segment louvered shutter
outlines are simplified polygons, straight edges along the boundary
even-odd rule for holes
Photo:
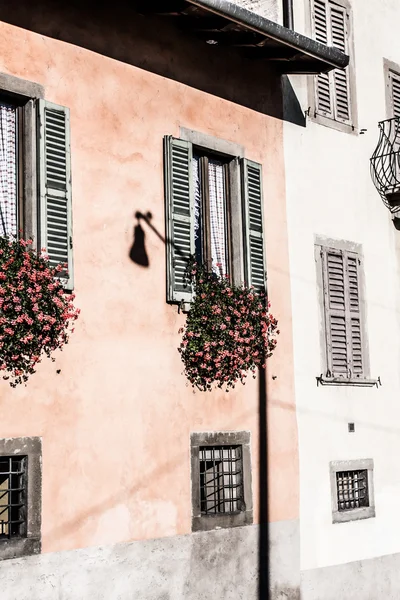
[[[391,72],[390,75],[390,81],[391,101],[392,105],[393,117],[400,117],[400,74],[395,73]]]
[[[266,287],[266,281],[263,226],[263,213],[262,206],[263,202],[262,185],[262,168],[260,164],[244,159],[243,158],[241,162],[242,174],[243,206],[244,220],[245,260],[245,276],[247,284],[254,287],[257,292],[265,291]]]
[[[352,253],[330,249],[321,249],[321,255],[323,267],[327,358],[327,375],[333,377],[342,377],[346,378],[363,376],[362,333],[359,285],[359,257]]]
[[[316,113],[349,124],[351,120],[350,107],[350,91],[348,70],[335,69],[327,73],[318,74],[316,78]],[[329,0],[314,0],[314,28],[316,40],[323,44],[336,47],[344,53],[348,52],[347,33],[347,24],[348,16],[345,8],[336,3]]]
[[[73,276],[72,232],[71,175],[70,152],[70,132],[69,109],[43,100],[38,100],[38,145],[40,213],[40,246],[45,248],[50,260],[50,264],[54,267],[60,264],[66,264],[68,268],[60,273],[60,277],[65,289],[72,290],[74,285]]]
[[[316,112],[332,118],[333,116],[332,80],[330,73],[322,73],[316,76]],[[314,0],[314,28],[316,41],[326,45],[328,44],[328,13],[326,0]]]
[[[166,136],[164,140],[164,168],[165,180],[167,249],[167,301],[174,302],[190,302],[192,298],[192,289],[187,277],[187,266],[190,256],[194,254],[194,227],[193,208],[194,202],[192,172],[192,146],[189,142]]]
[[[350,122],[350,97],[349,84],[348,69],[343,70],[337,69],[333,70],[334,91],[335,119],[345,122]],[[331,44],[345,54],[347,51],[347,16],[346,11],[343,7],[331,2],[329,3],[330,13],[331,37]]]

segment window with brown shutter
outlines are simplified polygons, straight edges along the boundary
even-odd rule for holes
[[[388,117],[391,118],[396,117],[400,117],[400,67],[398,71],[389,68],[387,71],[388,102],[389,112]]]
[[[377,382],[369,378],[369,363],[368,359],[365,320],[363,306],[363,287],[362,283],[363,275],[363,260],[357,246],[349,243],[327,240],[329,244],[316,244],[316,255],[318,270],[318,276],[321,283],[321,298],[323,317],[323,330],[324,358],[323,371],[319,381],[323,383],[355,383],[373,385]]]
[[[317,120],[323,120],[324,124],[337,123],[344,125],[346,129],[354,130],[354,115],[351,80],[351,65],[344,70],[335,69],[327,73],[321,73],[314,78],[312,116]],[[312,0],[312,23],[314,36],[317,41],[323,44],[334,47],[347,54],[351,54],[350,33],[350,12],[348,6],[343,1],[329,0]]]

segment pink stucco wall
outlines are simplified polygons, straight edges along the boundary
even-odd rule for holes
[[[164,235],[162,139],[165,134],[179,135],[180,125],[245,146],[247,157],[264,164],[265,215],[270,298],[282,331],[275,356],[270,362],[267,376],[268,402],[270,519],[274,521],[298,517],[297,431],[294,408],[290,294],[288,268],[281,121],[166,78],[67,43],[0,22],[0,71],[44,85],[46,99],[70,107],[71,117],[76,303],[82,311],[74,336],[54,364],[46,360],[26,388],[11,390],[4,382],[0,384],[0,437],[43,436],[43,551],[51,551],[131,540],[167,536],[191,531],[189,437],[191,431],[226,430],[250,430],[252,434],[253,496],[257,510],[258,386],[252,379],[229,394],[219,391],[208,394],[194,393],[185,381],[177,348],[184,317],[165,302],[165,246],[144,224],[150,268],[140,268],[129,259],[136,210],[153,212],[153,225]]]

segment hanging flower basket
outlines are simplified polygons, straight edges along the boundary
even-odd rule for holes
[[[55,349],[60,349],[68,342],[69,334],[73,331],[72,324],[78,317],[80,311],[73,306],[74,295],[65,293],[60,280],[55,278],[59,272],[65,270],[63,265],[51,269],[48,257],[36,253],[32,248],[32,240],[16,240],[0,237],[0,371],[4,372],[3,379],[8,380],[12,387],[26,382],[43,356],[51,357]]]
[[[179,332],[184,334],[179,350],[185,369],[185,374],[192,385],[202,391],[211,390],[214,385],[229,391],[239,380],[242,384],[250,371],[254,375],[257,368],[265,368],[267,358],[271,356],[277,344],[277,321],[269,311],[270,306],[265,295],[258,294],[251,288],[232,286],[227,278],[221,278],[194,263],[190,268],[190,272],[195,295],[185,326]]]

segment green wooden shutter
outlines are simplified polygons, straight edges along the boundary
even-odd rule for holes
[[[364,373],[363,362],[362,325],[361,321],[360,298],[359,271],[360,259],[356,254],[332,249],[321,249],[321,254],[323,269],[326,342],[327,354],[327,375],[333,377],[362,377]]]
[[[245,255],[245,278],[247,285],[253,286],[257,292],[265,291],[266,287],[265,256],[264,247],[263,218],[262,171],[261,165],[243,158],[241,162],[242,175],[243,209],[244,227]]]
[[[167,238],[166,242],[167,262],[167,302],[190,302],[193,296],[192,289],[187,277],[187,266],[190,256],[194,254],[194,220],[193,216],[194,202],[192,172],[192,146],[189,142],[166,136],[164,140],[164,166],[166,209],[166,226]]]
[[[316,76],[316,113],[324,115],[333,118],[333,101],[332,76],[328,73],[322,73]],[[316,41],[326,45],[329,43],[328,38],[328,13],[326,0],[314,0],[314,28]]]
[[[72,291],[74,283],[73,273],[72,234],[71,174],[70,149],[70,132],[69,109],[43,100],[38,100],[38,141],[40,216],[40,246],[45,248],[50,260],[50,264],[54,267],[60,264],[66,264],[68,268],[60,273],[60,278],[65,288]]]
[[[348,69],[343,70],[337,69],[332,70],[334,86],[335,119],[348,123],[350,122],[350,100],[349,77]],[[331,38],[332,45],[344,53],[347,53],[347,14],[345,8],[333,2],[329,2],[330,16]]]

